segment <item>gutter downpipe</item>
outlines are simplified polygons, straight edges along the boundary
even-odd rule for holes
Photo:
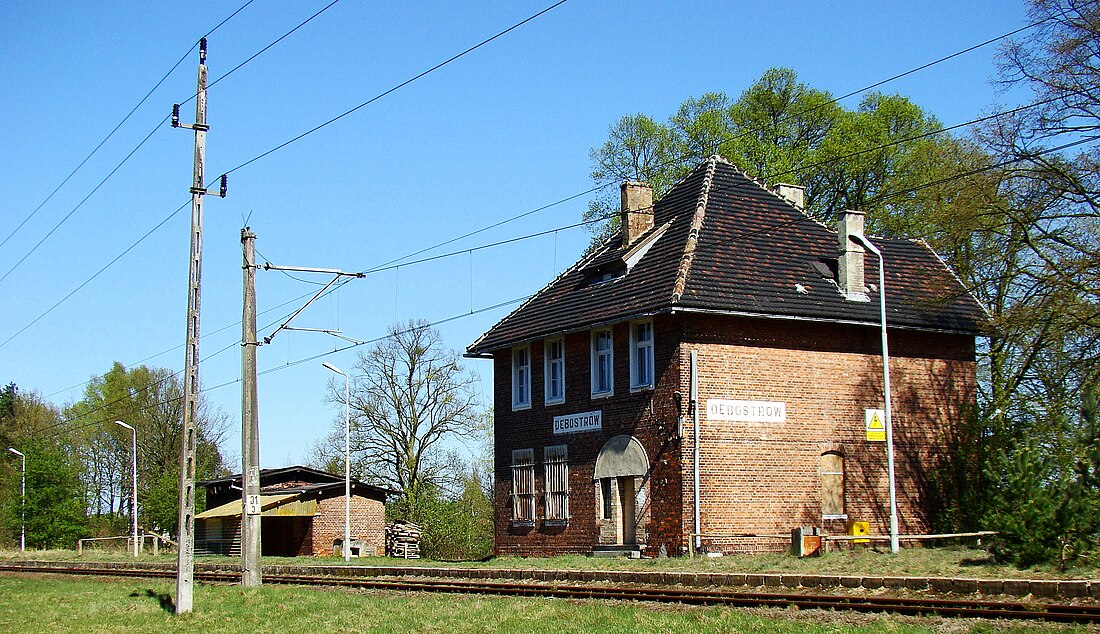
[[[689,404],[692,413],[693,429],[693,449],[694,453],[693,466],[693,500],[695,553],[701,548],[700,492],[700,464],[699,423],[697,361],[697,351],[693,350],[690,353],[690,371]]]

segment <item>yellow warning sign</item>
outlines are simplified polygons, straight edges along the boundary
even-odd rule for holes
[[[865,428],[867,441],[881,442],[885,442],[886,438],[885,421],[885,414],[884,410],[878,409],[867,409],[865,412]]]

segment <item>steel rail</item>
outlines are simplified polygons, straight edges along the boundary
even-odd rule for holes
[[[905,615],[1047,621],[1069,623],[1100,623],[1100,605],[1042,604],[945,599],[822,594],[735,592],[641,585],[611,586],[564,583],[521,583],[455,579],[421,578],[386,579],[375,577],[329,576],[295,574],[265,574],[264,582],[308,586],[333,586],[372,590],[463,593],[508,596],[534,596],[560,598],[645,601],[694,605],[722,605],[730,607],[768,607],[890,613]],[[0,562],[0,572],[76,575],[167,578],[175,576],[175,569],[131,568],[102,568],[55,566],[28,566]],[[239,573],[227,571],[195,571],[196,580],[218,583],[239,583]]]

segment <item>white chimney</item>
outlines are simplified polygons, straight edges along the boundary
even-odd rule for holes
[[[776,183],[770,189],[777,195],[786,200],[800,210],[804,210],[805,189],[803,186],[783,183]]]
[[[644,182],[624,182],[621,186],[621,225],[622,247],[627,248],[640,236],[651,228],[654,224],[653,205],[653,188]]]
[[[845,298],[851,301],[869,301],[864,280],[864,248],[848,237],[854,235],[863,236],[864,224],[864,212],[848,210],[841,213],[838,222],[838,286]]]

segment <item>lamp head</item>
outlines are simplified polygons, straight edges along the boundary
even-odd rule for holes
[[[126,429],[133,431],[135,431],[135,428],[128,424],[122,421],[118,420],[115,421],[115,425],[116,424]]]
[[[7,450],[12,453],[21,457],[25,458],[25,454],[11,447],[10,446]]]
[[[847,237],[853,242],[881,258],[883,253],[872,243],[863,236],[856,234],[851,234]]]

